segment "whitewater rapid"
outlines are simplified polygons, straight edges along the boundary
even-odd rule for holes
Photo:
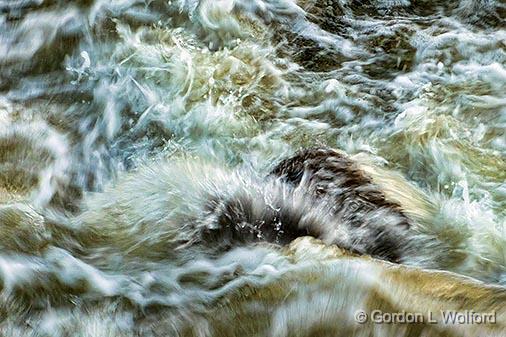
[[[309,325],[324,317],[350,323],[353,311],[365,303],[369,285],[380,285],[375,291],[397,304],[396,293],[383,282],[385,264],[367,260],[338,262],[343,253],[307,239],[289,248],[272,243],[240,246],[224,252],[180,244],[195,241],[195,227],[215,225],[205,201],[251,193],[265,207],[289,207],[305,211],[320,222],[330,222],[318,207],[296,191],[263,180],[279,162],[302,148],[333,147],[353,160],[415,223],[417,251],[405,261],[411,266],[441,270],[434,274],[450,272],[480,281],[498,299],[493,305],[505,318],[503,289],[506,279],[506,4],[498,0],[424,1],[404,0],[107,0],[17,0],[0,2],[0,336],[225,336],[225,325],[213,315],[231,303],[249,289],[283,288],[257,297],[266,302],[236,307],[238,316],[250,311],[261,322],[269,322],[269,336],[296,336],[305,306],[330,307],[339,312],[340,303],[351,303],[338,318],[323,311],[306,318]],[[323,295],[339,279],[346,292],[362,281],[356,298],[336,298],[331,302]],[[291,288],[296,299],[274,313],[265,305],[271,295],[277,306],[289,297]],[[389,330],[379,330],[376,335],[389,335]]]

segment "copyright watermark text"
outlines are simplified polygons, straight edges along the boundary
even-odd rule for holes
[[[369,322],[377,324],[414,324],[419,323],[457,325],[464,324],[496,324],[496,312],[489,312],[485,313],[481,312],[477,312],[470,310],[461,311],[449,310],[442,310],[438,312],[429,311],[424,313],[420,312],[408,312],[404,311],[398,312],[386,312],[379,310],[373,310],[369,312],[362,310],[358,310],[354,317],[356,322],[362,324]]]

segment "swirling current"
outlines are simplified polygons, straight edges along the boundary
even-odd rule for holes
[[[0,333],[1,337],[46,336],[120,337],[125,336],[505,336],[506,317],[506,2],[495,0],[0,0]],[[494,324],[358,324],[354,312],[374,310],[394,312],[470,311],[494,313]]]

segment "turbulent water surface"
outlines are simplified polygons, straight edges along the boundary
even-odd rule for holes
[[[301,148],[330,147],[349,157],[373,178],[376,187],[395,200],[414,223],[406,264],[449,271],[499,287],[506,286],[506,3],[500,0],[419,1],[411,0],[0,0],[0,336],[223,336],[238,312],[253,312],[254,322],[270,321],[265,331],[255,326],[241,335],[302,336],[306,328],[324,319],[347,321],[346,312],[335,318],[341,298],[329,304],[326,296],[308,296],[315,289],[322,293],[336,282],[349,290],[352,285],[378,277],[377,265],[353,269],[331,266],[301,283],[290,283],[289,274],[306,273],[319,258],[325,266],[327,256],[314,243],[314,258],[297,258],[280,246],[277,236],[272,244],[228,246],[230,237],[198,236],[201,228],[212,231],[221,220],[216,210],[229,205],[220,202],[249,195],[252,210],[284,208],[308,214],[304,222],[331,224],[322,205],[273,179],[264,182],[277,163]],[[229,317],[220,324],[209,320],[209,312],[219,312],[222,299],[249,288],[269,286],[283,282],[284,290],[269,301],[287,304],[265,315],[254,313],[259,303],[215,317]],[[331,308],[304,317],[305,306]],[[323,328],[307,332],[307,336],[325,335]],[[262,232],[248,232],[262,242]],[[504,292],[498,306],[506,309]],[[385,288],[377,293],[396,297]],[[391,336],[388,331],[373,330],[379,335]],[[393,219],[386,213],[381,221],[388,223]],[[339,278],[348,273],[355,275],[343,281]],[[311,285],[315,278],[322,280],[319,286]],[[363,301],[358,294],[351,302]]]

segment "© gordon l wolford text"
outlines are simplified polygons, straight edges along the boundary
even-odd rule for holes
[[[414,324],[418,323],[455,325],[460,324],[496,324],[496,312],[477,312],[470,310],[461,311],[449,310],[443,310],[436,312],[429,311],[424,313],[420,312],[408,312],[404,311],[400,312],[386,312],[379,310],[373,310],[369,312],[362,310],[358,310],[355,314],[355,322],[362,324],[369,322],[380,324]]]

